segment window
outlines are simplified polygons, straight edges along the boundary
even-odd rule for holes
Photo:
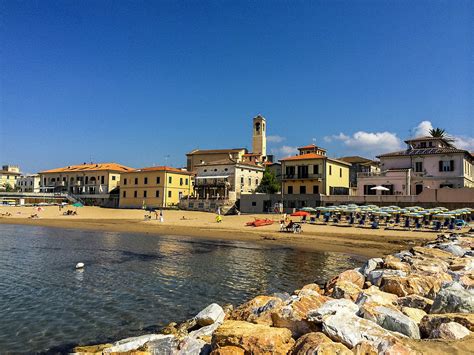
[[[295,174],[295,167],[293,166],[287,166],[285,170],[287,177],[293,177]]]
[[[146,198],[147,196],[147,192],[145,189],[143,192],[143,197]]]
[[[168,191],[168,197],[171,198],[172,196],[172,191]]]
[[[148,179],[146,176],[144,179],[144,183],[145,185],[148,184]]]
[[[189,185],[189,180],[187,179],[185,179],[185,184],[188,185]]]
[[[126,198],[126,191],[123,191],[123,198]]]
[[[204,169],[204,172],[207,172],[207,169]]]
[[[342,168],[340,168],[340,176],[342,179]]]
[[[158,177],[160,176],[156,177],[156,184],[160,184],[160,177]]]
[[[255,185],[258,186],[259,185],[259,181],[257,178],[255,181]]]
[[[371,189],[377,185],[364,185],[364,195],[376,195],[376,190],[373,190]]]
[[[319,194],[319,185],[314,185],[313,188],[313,194]]]
[[[228,168],[225,168],[224,171],[228,171]]]
[[[101,176],[101,184],[104,184],[105,182],[105,176]]]
[[[115,181],[116,180],[116,176],[114,175],[112,175],[111,178],[112,181]]]
[[[241,185],[245,184],[244,183],[244,177],[241,177]]]
[[[138,183],[138,178],[135,178],[134,182],[136,186]]]
[[[423,170],[422,162],[415,162],[415,172],[422,172]]]
[[[127,178],[124,178],[123,183],[123,185],[127,185]]]
[[[454,160],[450,160],[448,161],[439,161],[439,171],[447,172],[450,171],[454,171]]]
[[[134,196],[136,199],[138,195],[136,189],[134,192]]]
[[[256,205],[256,201],[252,201],[252,206],[255,207]]]
[[[160,192],[161,191],[157,190],[155,192],[155,197],[159,198],[160,196]]]
[[[170,175],[168,181],[170,185],[172,182],[172,178]]]
[[[248,185],[251,186],[251,179],[249,176],[248,181]]]
[[[313,173],[317,175],[318,173],[319,175],[319,165],[314,165],[313,168]]]
[[[184,185],[183,184],[183,178],[180,178],[180,186]]]
[[[426,148],[426,142],[421,142],[420,144],[420,148]]]
[[[333,166],[329,165],[329,175],[332,175],[332,167]]]
[[[300,194],[306,194],[306,186],[300,186],[299,191]]]
[[[293,186],[288,186],[287,191],[288,194],[293,194]]]

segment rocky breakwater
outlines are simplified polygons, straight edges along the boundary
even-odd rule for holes
[[[472,353],[474,344],[474,233],[459,234],[441,235],[433,242],[381,258],[369,259],[362,268],[342,272],[322,286],[309,284],[290,294],[261,295],[237,307],[212,304],[191,319],[180,324],[172,323],[163,329],[161,334],[150,334],[122,340],[115,343],[74,348],[76,354],[102,353],[169,354],[406,354],[451,354]]]

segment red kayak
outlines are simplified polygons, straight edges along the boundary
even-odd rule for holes
[[[261,227],[259,226],[271,225],[274,223],[273,220],[267,219],[255,219],[255,220],[251,222],[247,222],[246,225],[246,226]]]

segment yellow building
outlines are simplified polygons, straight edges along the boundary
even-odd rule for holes
[[[283,194],[287,195],[298,194],[315,194],[334,195],[349,194],[349,169],[351,164],[346,162],[330,158],[326,156],[326,150],[313,145],[298,148],[299,155],[288,157],[280,160],[282,172],[282,186]]]
[[[0,171],[0,190],[4,190],[7,189],[7,184],[11,188],[15,188],[17,179],[19,178],[21,174],[18,166],[7,165],[3,165],[1,170]]]
[[[95,163],[85,164],[75,165],[43,171],[39,173],[40,178],[41,190],[47,192],[67,192],[78,195],[106,195],[116,188],[120,183],[121,174],[135,169],[116,163]]]
[[[193,190],[192,180],[193,174],[187,171],[164,166],[158,167],[151,167],[139,169],[123,174],[120,190],[119,208],[138,208],[149,207],[153,208],[160,207],[169,207],[178,205],[180,198],[191,195]]]

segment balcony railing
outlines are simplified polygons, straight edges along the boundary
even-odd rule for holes
[[[320,174],[300,174],[294,173],[296,174],[284,174],[283,173],[282,178],[286,180],[297,179],[322,179],[324,175]]]

